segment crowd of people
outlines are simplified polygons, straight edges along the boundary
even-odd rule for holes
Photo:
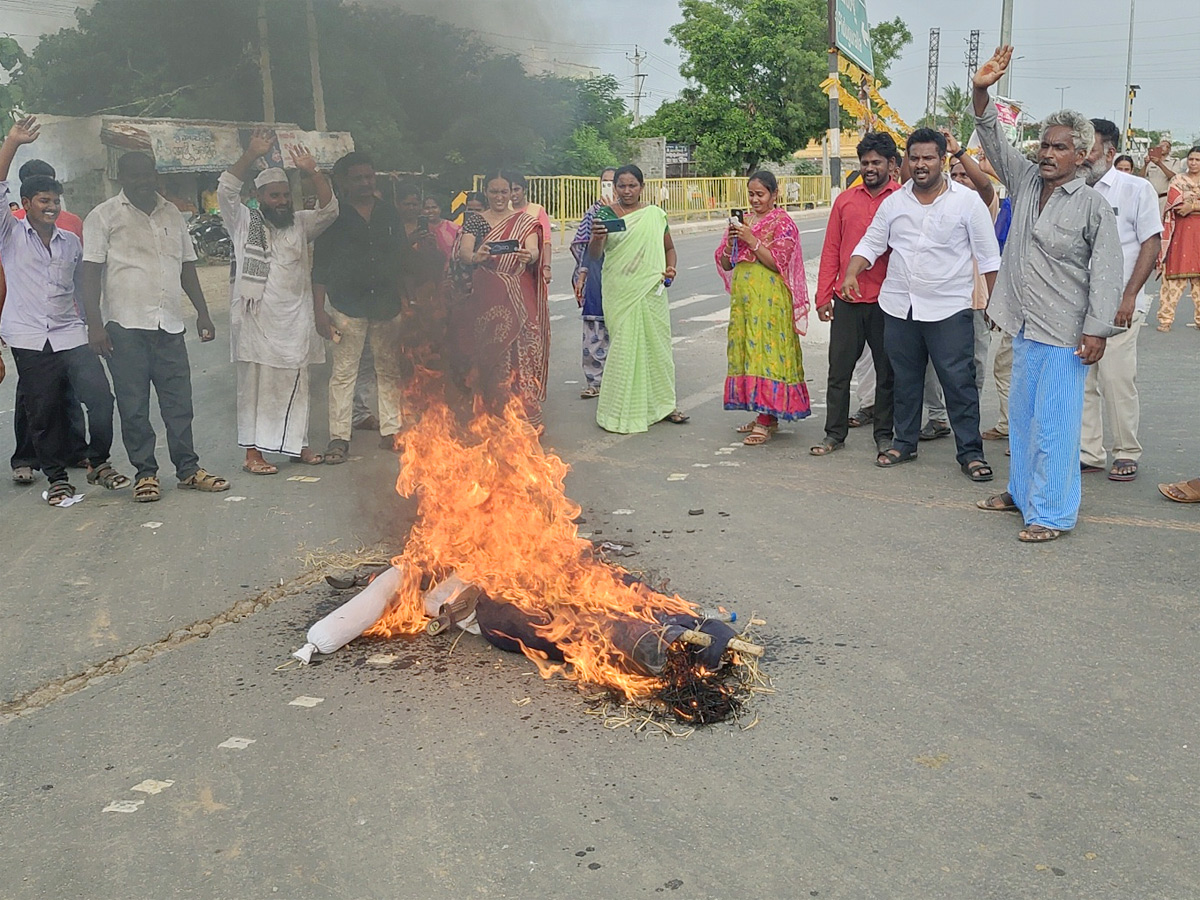
[[[859,181],[834,200],[811,302],[797,226],[782,208],[775,175],[757,171],[747,180],[748,209],[734,211],[713,258],[731,298],[724,408],[754,414],[736,427],[748,447],[767,444],[780,425],[812,414],[801,345],[811,310],[831,325],[824,436],[810,451],[822,457],[844,449],[852,428],[872,426],[876,466],[888,469],[917,460],[920,442],[953,435],[958,466],[975,483],[994,479],[984,445],[1006,441],[1012,458],[1007,489],[979,502],[980,509],[1019,512],[1021,541],[1052,541],[1076,525],[1083,474],[1106,471],[1114,481],[1133,481],[1138,470],[1137,334],[1150,306],[1144,286],[1156,269],[1162,272],[1159,330],[1170,329],[1183,290],[1200,291],[1200,148],[1192,149],[1181,172],[1158,147],[1136,175],[1113,123],[1064,110],[1046,119],[1033,162],[1007,143],[987,92],[1012,58],[1002,47],[973,77],[979,158],[944,132],[918,128],[900,149],[887,134],[868,133],[858,145]],[[271,134],[257,130],[217,183],[214,198],[231,239],[230,338],[236,371],[237,437],[248,475],[275,475],[271,453],[307,465],[345,463],[355,427],[377,428],[382,447],[396,449],[416,356],[432,347],[454,383],[486,404],[517,397],[530,427],[542,428],[549,359],[551,221],[520,174],[491,173],[468,199],[461,227],[415,185],[399,185],[391,203],[379,193],[373,160],[359,151],[340,158],[327,179],[305,147],[288,147],[291,162],[315,196],[297,210],[288,173],[260,162],[271,146]],[[201,342],[216,338],[183,216],[157,191],[154,159],[136,150],[118,160],[119,194],[96,207],[82,223],[61,209],[62,188],[47,165],[33,160],[20,169],[21,217],[1,217],[0,257],[7,280],[0,335],[11,348],[18,373],[14,481],[32,485],[40,468],[53,506],[77,495],[66,470],[83,465],[88,483],[114,490],[132,485],[135,501],[162,498],[149,400],[154,387],[179,488],[215,493],[229,489],[229,479],[202,469],[192,439],[193,406],[181,293],[192,303]],[[630,164],[602,172],[600,193],[571,242],[572,285],[581,309],[582,398],[597,400],[596,424],[623,435],[689,419],[677,406],[668,291],[676,275],[676,251],[665,211],[643,197],[644,174]],[[326,359],[333,356],[328,388],[328,444],[321,453],[309,446],[310,366]],[[979,402],[993,338],[1001,417],[993,428],[981,429]],[[20,147],[37,141],[38,123],[26,117],[14,125],[0,149],[0,182]],[[133,477],[119,473],[110,460],[115,404]],[[1200,502],[1200,479],[1160,488],[1170,500]],[[851,385],[859,383],[859,409],[851,414]]]

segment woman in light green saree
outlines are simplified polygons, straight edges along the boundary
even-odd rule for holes
[[[588,253],[593,259],[603,258],[604,314],[611,340],[599,397],[596,422],[607,431],[624,434],[647,431],[652,424],[665,420],[680,425],[689,419],[676,408],[675,377],[666,286],[676,276],[676,253],[662,208],[644,205],[640,199],[645,178],[636,166],[625,166],[617,171],[613,204],[602,208],[593,221]],[[607,225],[619,218],[626,230],[610,232]]]

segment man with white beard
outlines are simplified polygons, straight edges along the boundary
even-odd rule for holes
[[[324,343],[316,331],[310,279],[312,242],[336,220],[339,208],[328,179],[317,170],[316,160],[302,147],[291,149],[292,165],[311,176],[317,190],[317,209],[294,212],[288,179],[282,168],[266,168],[254,178],[258,208],[253,210],[241,203],[240,192],[254,162],[271,148],[271,132],[256,128],[242,157],[218,178],[218,192],[221,214],[232,241],[235,263],[231,294],[232,357],[237,369],[238,443],[247,450],[243,470],[255,475],[274,475],[279,469],[264,459],[263,451],[281,453],[309,465],[324,462],[308,448],[309,364],[324,362]]]
[[[1104,441],[1105,423],[1111,433],[1113,462],[1107,477],[1114,481],[1134,481],[1142,448],[1138,440],[1139,398],[1136,382],[1137,366],[1137,338],[1151,299],[1141,290],[1155,267],[1163,227],[1154,190],[1149,181],[1113,168],[1120,138],[1119,127],[1107,119],[1091,119],[1096,134],[1094,145],[1079,170],[1088,185],[1098,191],[1114,209],[1122,249],[1125,285],[1114,324],[1127,330],[1108,338],[1103,358],[1088,370],[1085,386],[1081,450],[1081,470],[1086,473],[1103,471],[1108,461]]]

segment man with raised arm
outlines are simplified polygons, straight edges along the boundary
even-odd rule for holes
[[[1043,121],[1036,165],[1008,143],[987,90],[1000,79],[1012,59],[1013,47],[1003,46],[973,75],[973,99],[977,131],[991,165],[1011,196],[1013,215],[1003,260],[990,300],[988,317],[1013,338],[1013,371],[1009,407],[1011,462],[1008,490],[976,504],[982,509],[1020,512],[1026,525],[1017,536],[1028,543],[1055,540],[1076,524],[1081,497],[1080,440],[1086,368],[1102,359],[1107,338],[1122,331],[1114,325],[1124,286],[1122,250],[1111,205],[1097,192],[1086,185],[1079,168],[1094,145],[1093,124],[1079,113],[1065,109]]]
[[[78,305],[78,269],[83,253],[79,237],[56,226],[61,206],[62,184],[48,175],[34,175],[21,183],[21,199],[26,215],[23,221],[6,214],[0,215],[0,253],[5,265],[7,295],[0,314],[0,337],[11,347],[18,374],[18,393],[23,397],[36,461],[51,485],[44,498],[54,507],[72,499],[76,489],[67,481],[66,467],[70,462],[68,402],[71,391],[87,409],[89,430],[87,482],[113,490],[129,486],[130,478],[117,472],[109,461],[113,432],[113,399],[103,367],[88,346],[88,331]],[[0,210],[8,203],[7,175],[18,147],[37,141],[39,128],[34,117],[24,117],[14,124],[0,148]]]
[[[255,475],[274,475],[279,469],[264,459],[263,451],[281,453],[308,465],[324,462],[308,448],[309,396],[309,364],[324,362],[324,344],[316,329],[312,296],[310,244],[336,220],[339,208],[328,179],[318,171],[316,161],[304,147],[289,148],[293,166],[310,174],[317,190],[317,209],[294,211],[288,177],[282,168],[266,168],[254,178],[258,209],[252,210],[241,203],[240,192],[253,164],[271,148],[271,133],[257,128],[250,137],[245,154],[218,179],[218,196],[222,217],[232,241],[235,263],[231,295],[232,358],[237,368],[238,443],[246,452],[243,470]]]

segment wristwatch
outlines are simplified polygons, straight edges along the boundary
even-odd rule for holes
[[[951,154],[954,159],[960,159],[966,152],[965,148],[960,148],[960,150]]]

